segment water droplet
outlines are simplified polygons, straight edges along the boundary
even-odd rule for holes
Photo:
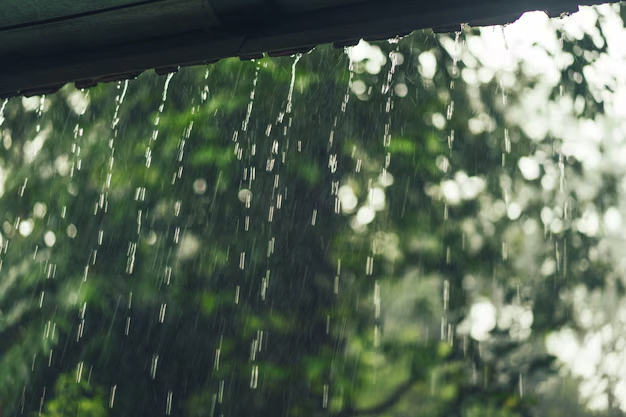
[[[110,408],[113,408],[114,404],[116,391],[117,389],[117,385],[113,385],[111,388],[110,398],[109,405]]]
[[[250,387],[252,389],[256,389],[258,385],[258,366],[256,365],[255,364],[252,368],[251,376]]]
[[[158,354],[154,354],[152,358],[151,365],[150,376],[151,374],[152,379],[155,379],[158,365],[159,356]]]
[[[166,408],[166,415],[171,415],[172,401],[173,396],[173,392],[170,390],[169,390],[167,395]]]

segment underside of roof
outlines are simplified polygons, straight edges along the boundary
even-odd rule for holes
[[[263,54],[284,55],[307,51],[319,44],[330,43],[340,46],[355,44],[359,39],[384,39],[406,34],[418,29],[432,28],[439,31],[458,31],[461,23],[479,26],[511,23],[528,10],[544,10],[551,16],[575,12],[580,4],[589,5],[603,1],[541,0],[504,1],[500,0],[428,0],[123,0],[57,1],[37,0],[1,0],[0,8],[0,97],[52,93],[69,82],[75,82],[78,88],[90,87],[98,83],[133,78],[145,70],[156,69],[158,73],[172,72],[176,67],[214,62],[225,57],[257,58]]]

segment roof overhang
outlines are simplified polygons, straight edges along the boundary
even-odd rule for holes
[[[532,0],[514,1],[492,0],[443,0],[435,1],[413,0],[129,0],[91,0],[87,2],[52,2],[45,0],[2,0],[0,5],[0,97],[52,93],[70,81],[79,87],[89,87],[98,83],[131,78],[146,70],[156,69],[158,73],[170,72],[177,67],[207,63],[228,57],[254,58],[266,53],[273,55],[286,55],[309,50],[318,44],[333,43],[338,46],[354,44],[360,39],[384,39],[409,33],[417,29],[432,28],[441,31],[455,31],[464,23],[476,26],[511,23],[527,10],[544,10],[552,17],[578,10],[579,1],[565,0]],[[587,5],[603,1],[583,1]]]

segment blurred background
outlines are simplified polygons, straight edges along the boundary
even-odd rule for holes
[[[463,416],[623,416],[626,409],[626,253],[626,163],[626,7],[615,4],[587,8],[557,20],[535,11],[504,27],[469,28],[449,35],[423,30],[405,37],[341,48],[321,45],[308,54],[245,61],[230,59],[161,76],[146,73],[136,79],[79,90],[70,85],[51,95],[0,101],[0,404],[1,416]]]

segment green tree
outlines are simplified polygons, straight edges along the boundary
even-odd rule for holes
[[[530,388],[552,378],[557,366],[542,342],[548,333],[573,324],[572,304],[565,293],[576,285],[602,289],[611,266],[607,258],[589,256],[600,240],[572,227],[580,216],[575,205],[583,200],[576,186],[586,180],[584,167],[558,150],[558,137],[535,138],[514,112],[543,81],[520,61],[511,71],[491,71],[471,46],[484,35],[467,27],[455,37],[419,31],[403,39],[361,44],[348,52],[325,45],[303,56],[244,62],[228,59],[204,68],[186,68],[167,78],[145,73],[137,80],[77,91],[69,86],[51,97],[9,100],[4,113],[2,160],[5,193],[0,200],[2,239],[0,294],[0,394],[7,416],[42,412],[46,415],[310,416],[315,415],[531,416],[553,407]],[[581,74],[586,61],[603,52],[589,35],[577,40],[555,30],[564,52],[578,57],[561,65],[561,81],[550,89],[551,100],[557,104],[563,94],[585,101],[584,112],[571,117],[592,117],[602,109]],[[547,177],[567,180],[567,186],[546,188],[539,177],[525,177],[522,167],[527,162]],[[615,196],[615,180],[604,179],[595,195],[599,207]],[[499,321],[480,331],[472,323],[482,309]],[[546,206],[561,226],[546,221]],[[504,85],[515,74],[515,86]]]

